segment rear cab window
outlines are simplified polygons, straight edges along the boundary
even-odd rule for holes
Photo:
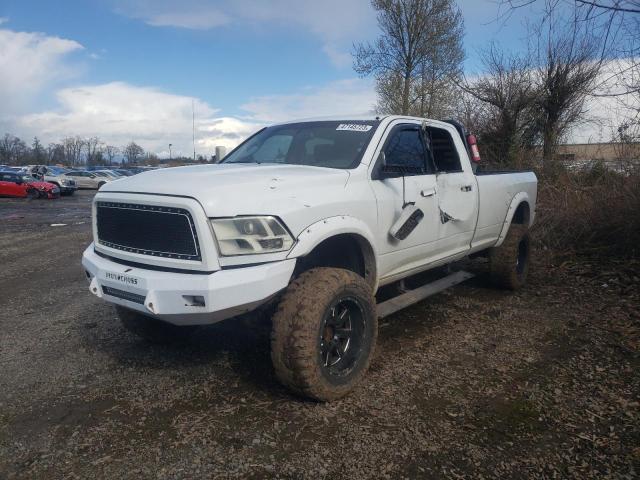
[[[444,129],[433,127],[427,127],[426,131],[431,147],[435,168],[438,173],[455,173],[463,171],[458,151],[451,135],[449,131]]]

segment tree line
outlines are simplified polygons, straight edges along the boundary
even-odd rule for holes
[[[540,18],[528,24],[528,48],[514,53],[502,44],[494,43],[478,51],[482,73],[471,78],[463,73],[463,44],[464,26],[461,11],[454,0],[372,0],[372,6],[377,11],[380,34],[376,41],[355,44],[352,52],[354,69],[361,75],[375,77],[378,98],[377,111],[384,114],[397,114],[436,118],[459,118],[476,133],[484,154],[494,163],[505,165],[516,163],[522,152],[539,152],[539,159],[545,168],[553,169],[557,159],[557,147],[571,131],[588,121],[585,105],[589,98],[606,96],[619,102],[626,115],[620,125],[610,125],[612,141],[640,141],[640,2],[633,0],[603,0],[599,2],[548,0],[501,0],[501,21],[518,9],[535,4],[540,7]]]
[[[0,139],[0,164],[9,165],[54,165],[59,164],[68,166],[116,164],[136,164],[142,161],[146,164],[157,164],[159,160],[155,154],[146,151],[133,141],[121,147],[114,146],[104,142],[97,136],[86,138],[78,136],[71,136],[63,138],[60,142],[52,142],[45,146],[38,138],[34,137],[30,145],[15,135],[7,133]]]

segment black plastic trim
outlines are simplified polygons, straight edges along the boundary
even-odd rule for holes
[[[94,248],[94,253],[101,257],[122,265],[129,266],[146,270],[158,271],[176,273],[182,273],[200,275],[209,275],[214,273],[217,271],[212,271],[192,270],[158,266],[129,261],[108,255],[98,251]]]

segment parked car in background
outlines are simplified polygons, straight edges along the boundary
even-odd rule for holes
[[[140,168],[136,167],[129,167],[127,170],[133,174],[131,175],[136,175],[143,172],[144,170]]]
[[[94,172],[85,171],[81,170],[74,170],[66,173],[65,175],[74,179],[78,189],[99,189],[103,185],[113,180],[108,176],[102,176],[98,175]]]
[[[104,177],[105,176],[110,178],[113,180],[122,179],[120,178],[125,178],[125,176],[112,170],[101,170],[97,171],[93,171],[92,173],[96,174],[96,175]]]
[[[51,199],[60,197],[60,190],[57,186],[47,182],[41,182],[36,180],[28,174],[11,171],[0,171],[0,196],[15,197],[28,197],[33,199],[38,198],[49,198]]]
[[[44,181],[57,185],[60,189],[61,195],[73,195],[78,188],[74,179],[67,176],[66,173],[69,170],[59,167],[45,166]]]
[[[130,170],[124,169],[115,169],[111,171],[113,171],[117,173],[119,173],[124,176],[131,176],[135,174],[135,173]]]

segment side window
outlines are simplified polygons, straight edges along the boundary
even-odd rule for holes
[[[437,128],[429,127],[428,132],[430,139],[433,158],[437,172],[458,172],[462,171],[460,159],[456,147],[450,134],[447,130]]]
[[[426,171],[426,157],[420,129],[411,127],[401,127],[392,132],[384,147],[385,156],[389,164],[400,165],[421,169],[423,173]]]

